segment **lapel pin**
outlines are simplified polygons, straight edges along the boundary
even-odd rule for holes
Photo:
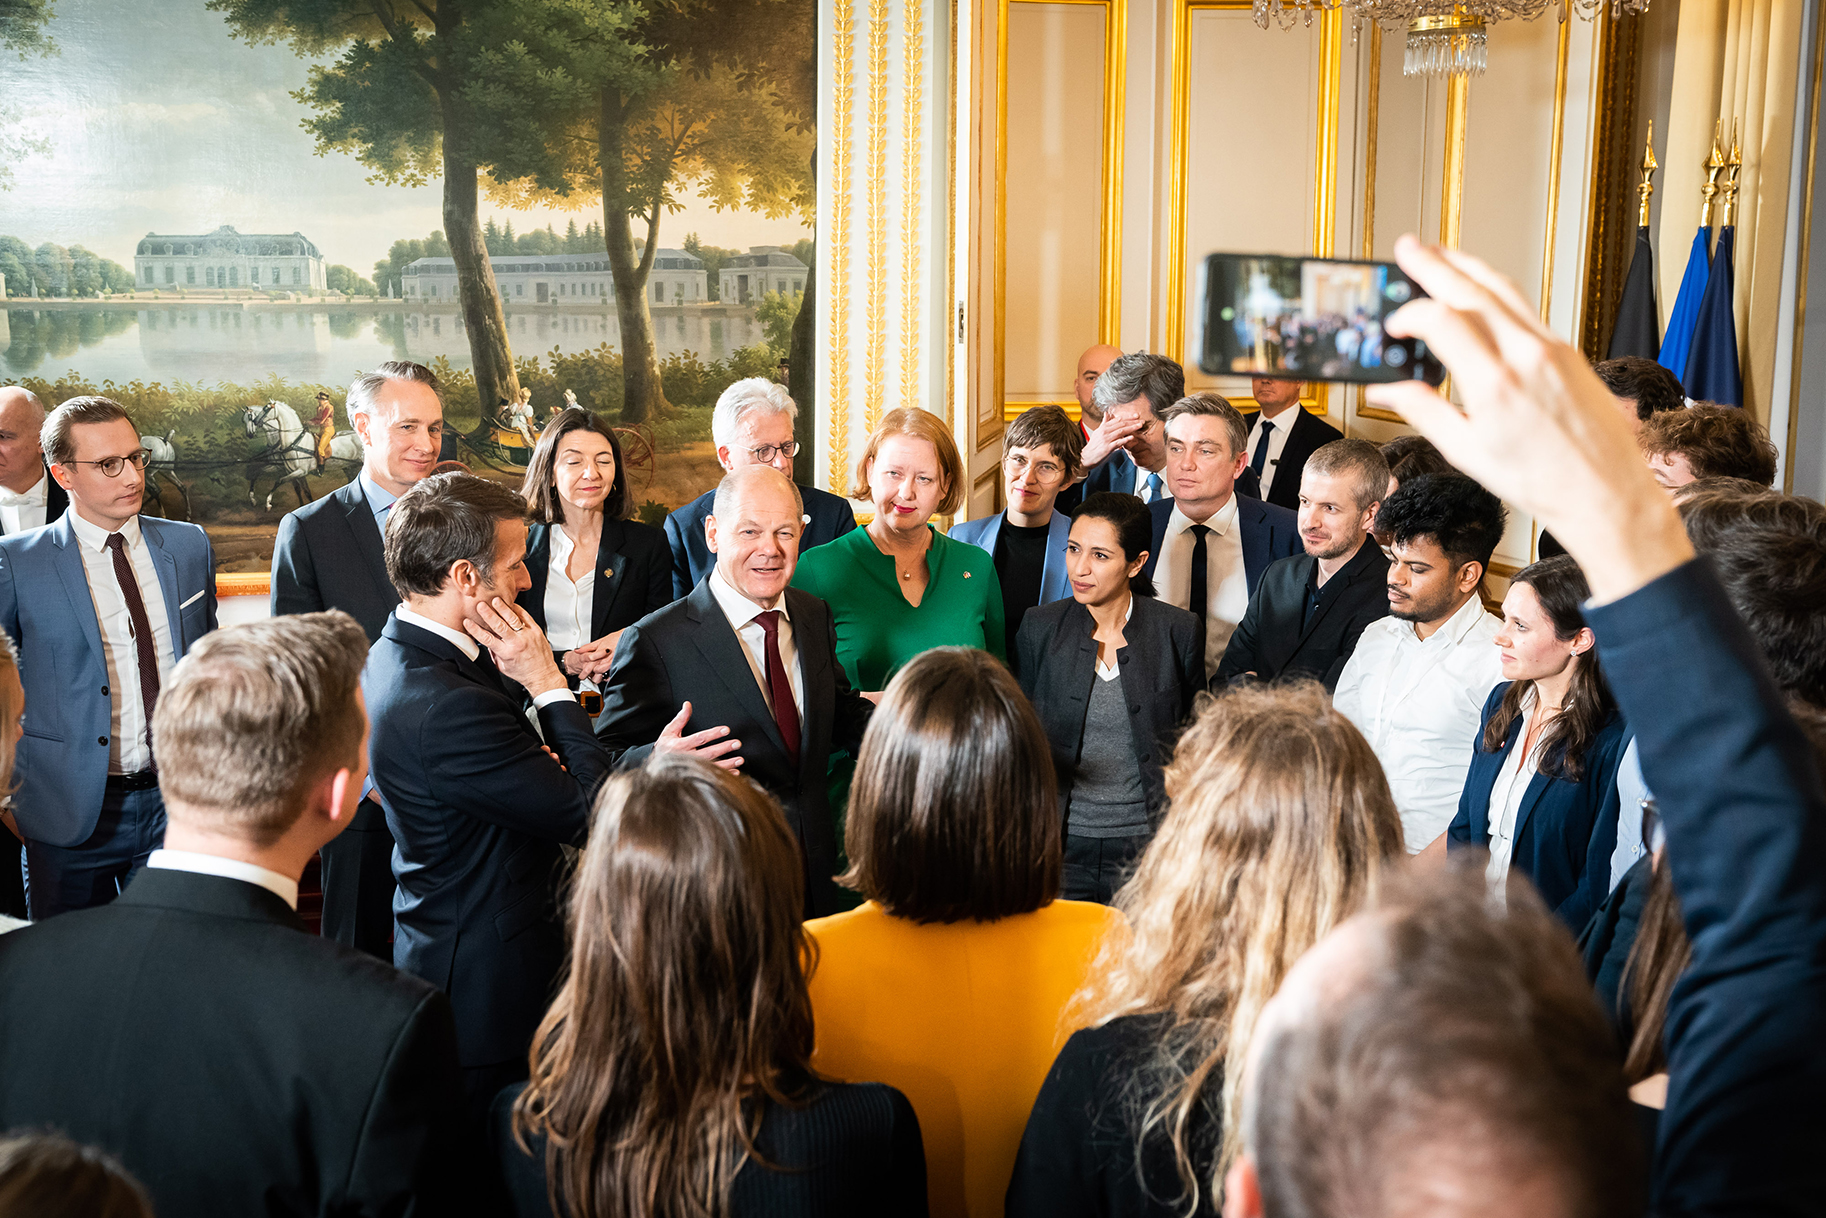
[[[965,571],[962,578],[967,579],[971,578],[971,572]]]
[[[613,578],[613,568],[604,568],[602,573],[605,578]]]

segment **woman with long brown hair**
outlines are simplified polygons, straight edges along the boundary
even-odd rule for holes
[[[504,1091],[494,1108],[494,1132],[518,1218],[712,1218],[723,1215],[925,1215],[925,1167],[917,1120],[904,1096],[884,1084],[828,1084],[810,1070],[814,1023],[803,970],[811,951],[801,921],[804,882],[798,845],[776,803],[748,780],[693,757],[659,754],[640,770],[616,775],[603,789],[570,899],[572,945],[567,976],[534,1039],[529,1082]]]
[[[1133,877],[1115,899],[1132,932],[1107,941],[1070,1013],[1079,1027],[1055,1060],[1028,1121],[1006,1201],[1012,1216],[1215,1215],[1221,1198],[1221,1181],[1238,1148],[1240,1069],[1257,1017],[1295,961],[1316,941],[1359,908],[1404,853],[1400,819],[1375,753],[1349,720],[1333,710],[1317,682],[1237,688],[1203,704],[1165,772],[1168,813]]]
[[[1446,849],[1483,848],[1490,852],[1487,874],[1494,889],[1518,875],[1530,878],[1547,904],[1577,933],[1607,895],[1619,816],[1618,767],[1630,736],[1599,666],[1595,640],[1579,608],[1591,595],[1585,576],[1572,558],[1561,555],[1532,564],[1515,575],[1503,602],[1503,625],[1495,637],[1506,682],[1495,687],[1487,701],[1457,814],[1445,835]]]

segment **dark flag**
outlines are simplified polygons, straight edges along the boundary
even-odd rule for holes
[[[1609,360],[1631,355],[1655,361],[1662,347],[1654,279],[1654,257],[1648,226],[1638,226],[1634,251],[1607,352]]]
[[[1702,225],[1697,231],[1660,350],[1657,362],[1679,377],[1684,379],[1700,302],[1709,276],[1710,259],[1710,228]]]
[[[1734,226],[1723,226],[1707,283],[1698,311],[1683,383],[1690,398],[1738,407],[1743,405],[1741,369],[1735,330],[1734,299]]]

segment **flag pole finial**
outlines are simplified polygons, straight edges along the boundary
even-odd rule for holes
[[[1723,225],[1735,226],[1738,186],[1742,163],[1742,156],[1738,121],[1734,119],[1729,156],[1725,164],[1725,180],[1721,188],[1723,195]]]
[[[1704,166],[1707,172],[1707,180],[1702,189],[1702,208],[1701,227],[1711,227],[1714,202],[1721,189],[1717,180],[1726,163],[1721,146],[1722,134],[1722,120],[1718,120],[1715,126],[1714,140]]]
[[[1639,200],[1639,226],[1646,228],[1650,223],[1650,198],[1654,190],[1652,174],[1658,167],[1653,151],[1653,120],[1650,119],[1643,161],[1640,168],[1641,178],[1638,188]]]

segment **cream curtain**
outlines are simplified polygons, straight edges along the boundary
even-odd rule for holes
[[[1735,267],[1735,311],[1746,404],[1767,425],[1774,374],[1783,249],[1792,166],[1793,126],[1801,57],[1803,0],[1681,0],[1667,143],[1659,155],[1665,171],[1658,249],[1658,294],[1664,322],[1673,305],[1702,206],[1701,190],[1715,125],[1722,119],[1726,155],[1733,121],[1739,123],[1743,162],[1739,181]],[[1714,224],[1722,221],[1722,211],[1714,208]]]

